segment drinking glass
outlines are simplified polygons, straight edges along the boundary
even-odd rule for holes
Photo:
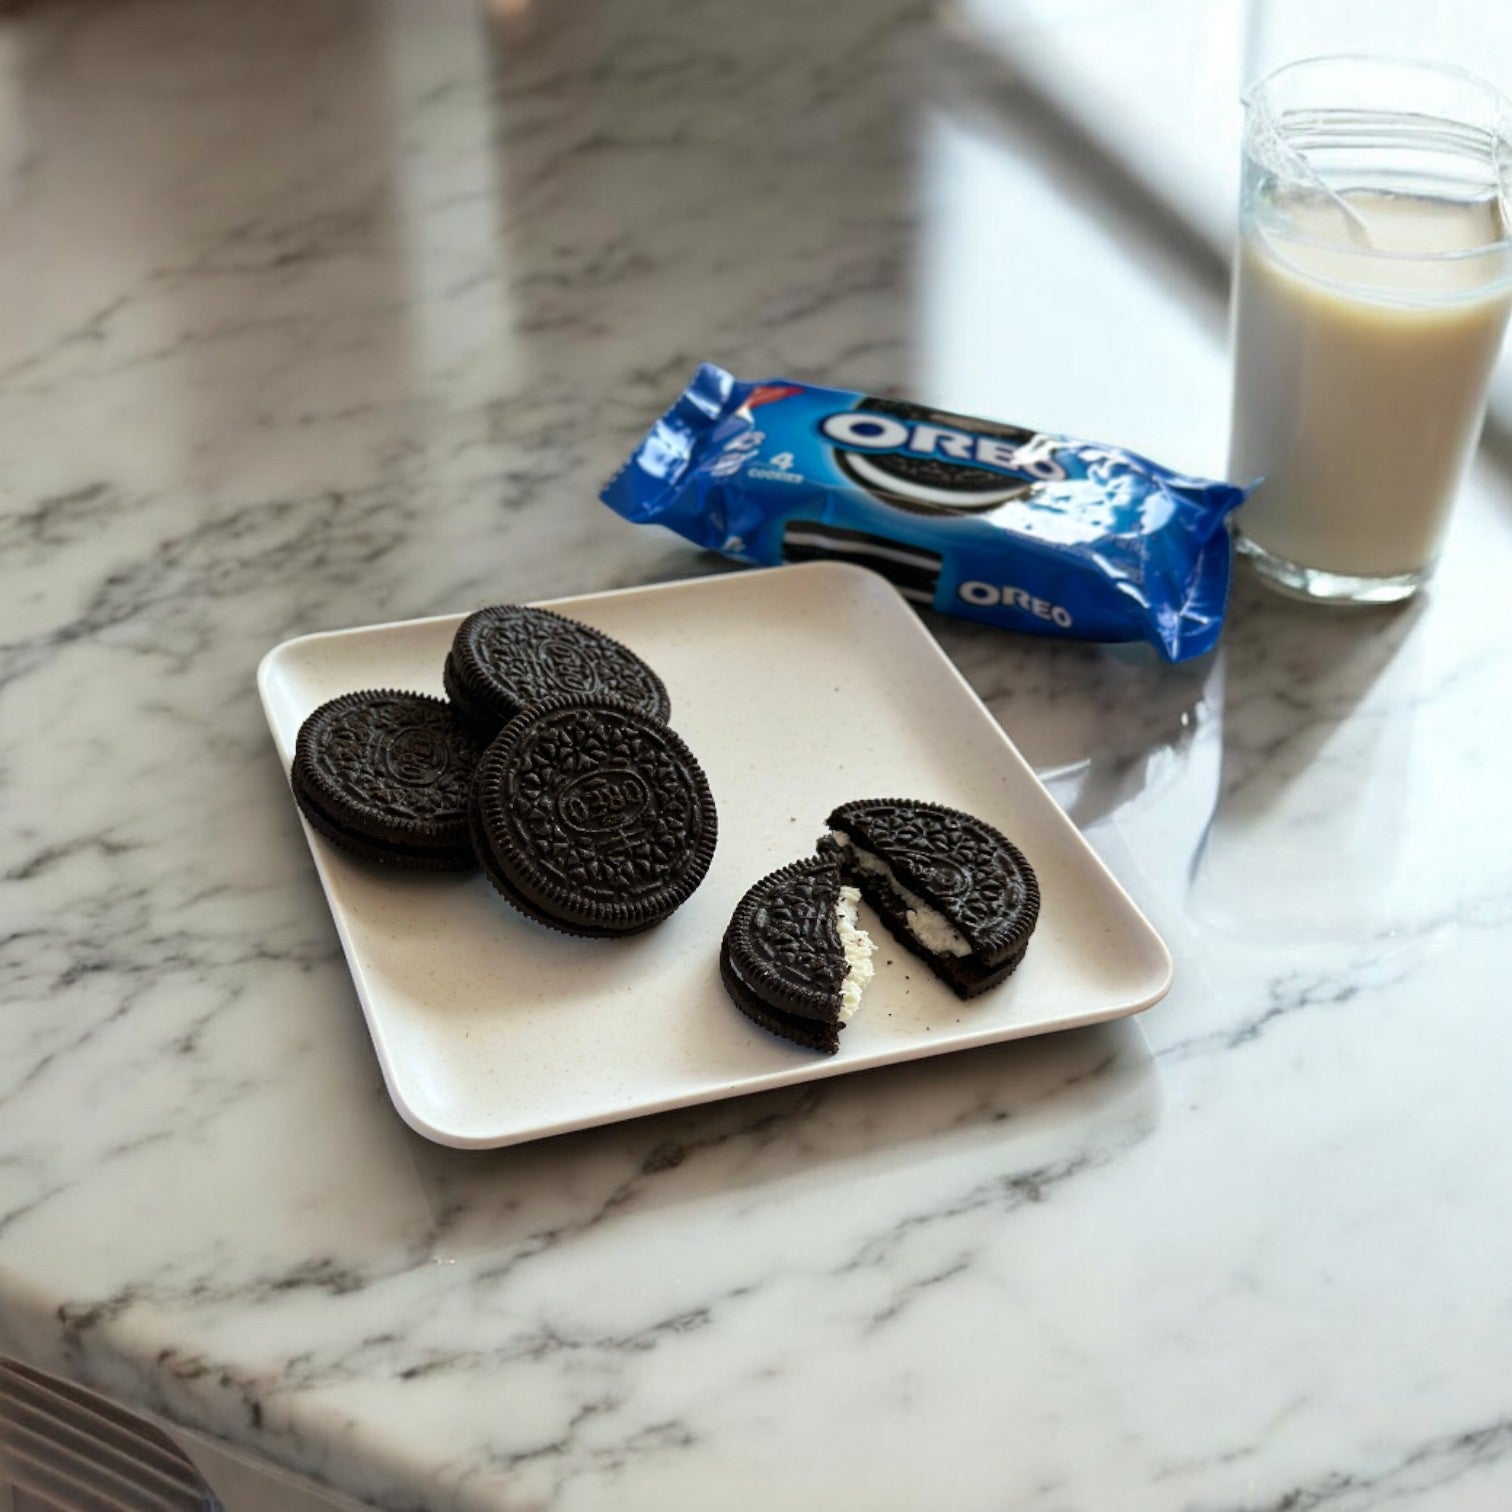
[[[1238,551],[1270,585],[1307,599],[1351,603],[1391,602],[1416,593],[1432,571],[1453,501],[1479,438],[1489,381],[1512,304],[1512,110],[1494,87],[1462,70],[1401,59],[1339,56],[1301,60],[1272,72],[1246,94],[1240,226],[1233,305],[1234,366],[1230,477],[1263,480],[1235,519]]]

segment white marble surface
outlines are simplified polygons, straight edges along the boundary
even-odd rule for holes
[[[1177,988],[1145,1019],[474,1156],[425,1145],[390,1110],[251,686],[257,657],[290,633],[717,569],[675,540],[625,526],[592,501],[598,482],[698,358],[975,404],[1213,466],[1223,450],[1222,315],[1205,284],[963,102],[921,53],[917,5],[522,4],[59,1],[0,13],[0,678],[5,706],[0,1054],[0,1348],[391,1509],[1013,1508],[1013,1512],[1499,1512],[1512,1502],[1512,1020],[1512,795],[1505,780],[1512,486],[1488,469],[1471,486],[1433,593],[1406,612],[1326,619],[1243,588],[1220,654],[1194,667],[938,624],[943,641],[1174,947]]]

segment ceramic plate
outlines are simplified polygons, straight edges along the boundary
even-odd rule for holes
[[[581,940],[552,932],[515,914],[479,875],[413,877],[367,866],[306,831],[393,1102],[417,1132],[450,1146],[485,1148],[825,1076],[1112,1019],[1151,1006],[1169,989],[1172,963],[1163,942],[1055,803],[913,611],[883,578],[850,566],[813,563],[555,601],[550,606],[621,639],[657,668],[672,695],[672,723],[704,764],[719,808],[719,846],[702,888],[664,925],[624,941]],[[718,942],[737,900],[758,877],[811,851],[831,809],[850,798],[917,796],[977,813],[1013,838],[1035,866],[1042,888],[1042,916],[1023,965],[1003,986],[964,1004],[897,945],[863,905],[863,922],[878,942],[878,973],[834,1058],[795,1048],[750,1024],[726,998],[717,969]],[[262,660],[258,684],[280,758],[287,769],[300,723],[320,703],[344,691],[383,686],[441,693],[441,666],[461,615],[305,636],[279,645]]]

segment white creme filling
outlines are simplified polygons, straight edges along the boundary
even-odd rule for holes
[[[910,934],[927,950],[934,954],[965,958],[972,953],[972,946],[944,915],[902,885],[889,865],[879,857],[858,846],[843,832],[831,830],[831,838],[848,852],[860,870],[884,879],[904,904],[906,925]]]
[[[858,917],[859,891],[855,887],[842,886],[836,910],[836,922],[847,964],[847,972],[841,987],[840,1020],[847,1023],[859,1005],[862,994],[873,977],[875,968],[871,959],[875,946],[869,935],[859,927]]]

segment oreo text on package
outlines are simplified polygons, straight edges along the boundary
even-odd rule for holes
[[[950,614],[1030,632],[1098,641],[1148,640],[1174,662],[1210,650],[1220,632],[1230,576],[1230,545],[1224,520],[1246,497],[1247,489],[1175,473],[1132,452],[881,398],[780,380],[744,382],[706,363],[602,492],[603,501],[635,523],[662,523],[703,547],[755,564],[832,558],[870,567],[895,582],[906,597]]]

